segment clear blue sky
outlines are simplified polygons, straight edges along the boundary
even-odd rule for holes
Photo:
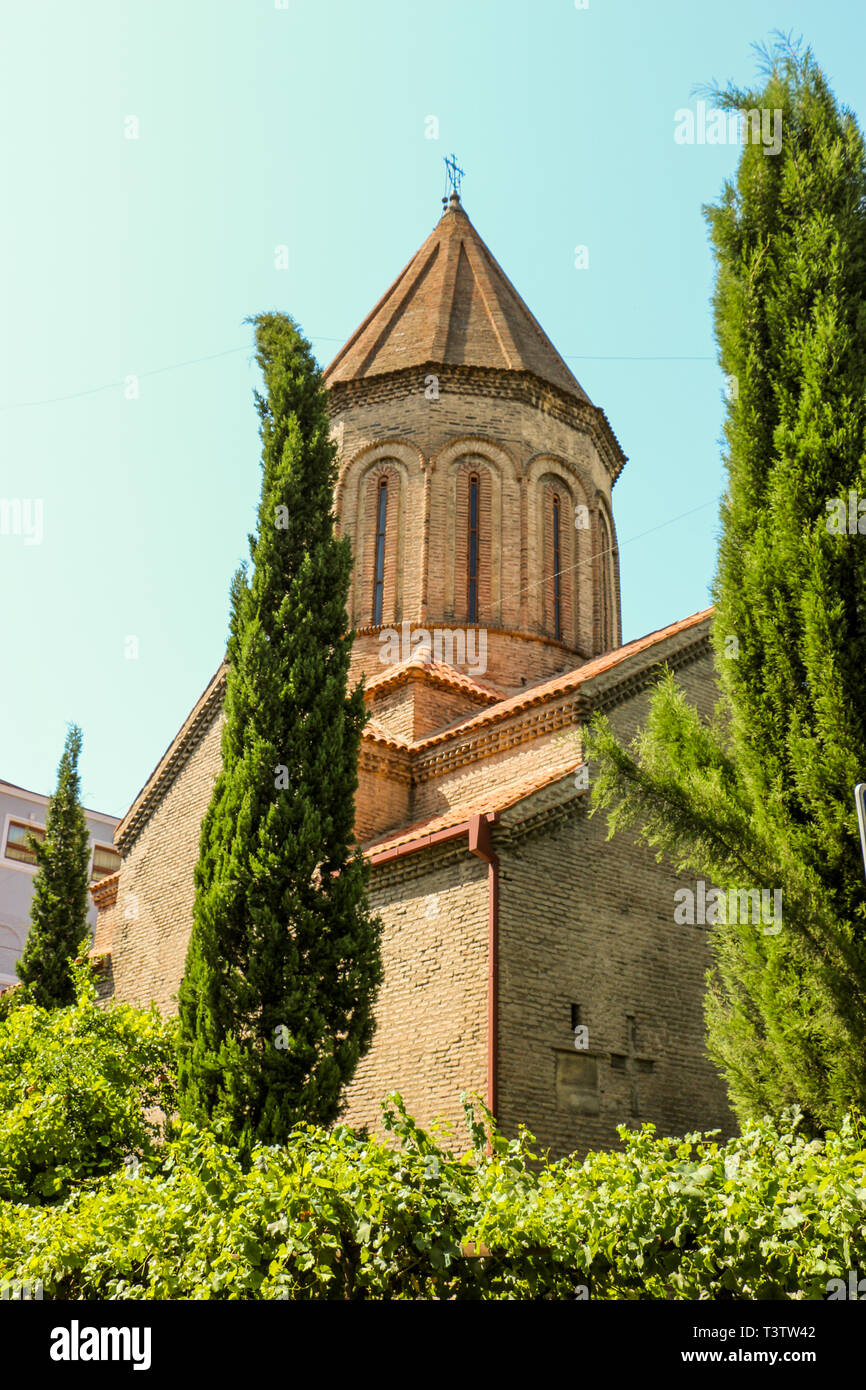
[[[325,365],[428,234],[441,212],[443,156],[455,150],[466,173],[463,202],[473,222],[594,401],[603,407],[630,460],[613,494],[621,550],[624,636],[627,640],[705,606],[715,561],[723,387],[711,331],[712,264],[701,210],[736,166],[736,146],[676,145],[673,112],[694,102],[695,83],[755,80],[753,44],[779,27],[805,36],[843,102],[866,120],[866,11],[849,0],[730,0],[714,6],[683,0],[591,0],[587,11],[563,0],[290,0],[283,10],[271,0],[39,0],[6,0],[0,30],[3,203],[0,219],[0,498],[43,499],[43,543],[0,535],[2,654],[0,778],[50,792],[68,720],[84,727],[83,792],[87,806],[122,815],[216,668],[225,646],[230,575],[245,555],[261,478],[248,315],[275,307],[295,316]],[[589,247],[589,269],[574,269],[575,245]],[[275,269],[274,247],[288,245],[288,269]],[[439,140],[425,139],[426,116],[439,118]],[[139,399],[126,399],[126,376],[139,377]],[[123,138],[128,116],[139,120],[139,139]],[[138,660],[125,658],[126,638],[138,638]]]

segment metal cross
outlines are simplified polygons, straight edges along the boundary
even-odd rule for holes
[[[461,181],[464,176],[464,171],[457,166],[456,156],[453,152],[449,157],[445,158],[446,170],[448,184],[453,191],[460,195],[460,185]]]

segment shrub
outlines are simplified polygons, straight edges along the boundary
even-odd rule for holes
[[[765,1121],[722,1146],[710,1135],[658,1140],[649,1125],[637,1134],[621,1129],[625,1151],[550,1162],[537,1154],[526,1131],[510,1142],[467,1112],[473,1147],[461,1158],[450,1151],[455,1137],[421,1130],[394,1096],[384,1114],[396,1144],[346,1128],[296,1127],[285,1146],[256,1147],[248,1167],[217,1132],[186,1125],[161,1153],[151,1152],[134,1178],[114,1172],[55,1207],[0,1201],[0,1279],[42,1279],[47,1299],[558,1299],[588,1296],[601,1299],[821,1299],[828,1280],[866,1263],[866,1159],[859,1120],[848,1120],[824,1142],[798,1136],[796,1116],[781,1130]],[[470,1241],[481,1254],[467,1259]]]
[[[162,1133],[158,1120],[146,1116],[146,1108],[160,1106],[169,1114],[174,1105],[172,1026],[155,1011],[145,1012],[125,1005],[99,1006],[85,966],[75,966],[77,1001],[68,1007],[48,1010],[32,1004],[19,1004],[0,1019],[0,1198],[17,1202],[58,1202],[76,1189],[120,1167],[126,1155],[150,1153]]]

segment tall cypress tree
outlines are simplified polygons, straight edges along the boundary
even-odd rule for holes
[[[16,969],[30,999],[43,1008],[61,1007],[74,1003],[75,991],[72,968],[76,956],[87,949],[89,931],[87,922],[90,854],[89,834],[80,801],[78,763],[82,742],[81,729],[73,725],[68,732],[59,766],[55,794],[49,799],[44,841],[29,837],[38,865],[31,906],[31,923],[25,949]]]
[[[221,770],[202,827],[191,940],[179,998],[181,1111],[187,1117],[222,1118],[243,1148],[251,1141],[282,1142],[299,1119],[327,1123],[339,1115],[344,1088],[373,1038],[375,997],[382,977],[379,921],[371,915],[366,898],[367,865],[352,838],[360,740],[366,716],[361,685],[346,693],[352,639],[346,609],[351,563],[350,543],[334,535],[333,497],[337,448],[330,440],[327,395],[309,345],[290,318],[271,312],[253,319],[266,395],[256,394],[263,445],[263,478],[256,535],[250,539],[252,578],[243,566],[233,580]]]
[[[596,766],[594,809],[608,809],[610,831],[630,825],[664,857],[724,888],[781,888],[784,920],[778,933],[731,922],[715,926],[707,1008],[710,1052],[727,1077],[733,1104],[743,1118],[797,1101],[815,1130],[835,1123],[846,1108],[866,1102],[866,906],[852,788],[866,777],[866,535],[848,530],[850,494],[866,500],[866,153],[855,118],[838,106],[814,59],[780,39],[767,56],[763,91],[716,93],[717,104],[733,109],[782,111],[782,150],[774,157],[752,140],[744,146],[735,181],[707,213],[717,265],[715,320],[722,368],[731,382],[725,427],[728,488],[723,503],[713,631],[721,697],[714,729],[705,728],[670,677],[658,688],[644,732],[627,751],[601,720],[588,744]]]

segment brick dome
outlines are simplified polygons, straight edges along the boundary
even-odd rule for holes
[[[324,372],[327,385],[360,380],[430,363],[531,373],[585,403],[589,399],[473,226],[454,192],[449,205],[429,237]]]

